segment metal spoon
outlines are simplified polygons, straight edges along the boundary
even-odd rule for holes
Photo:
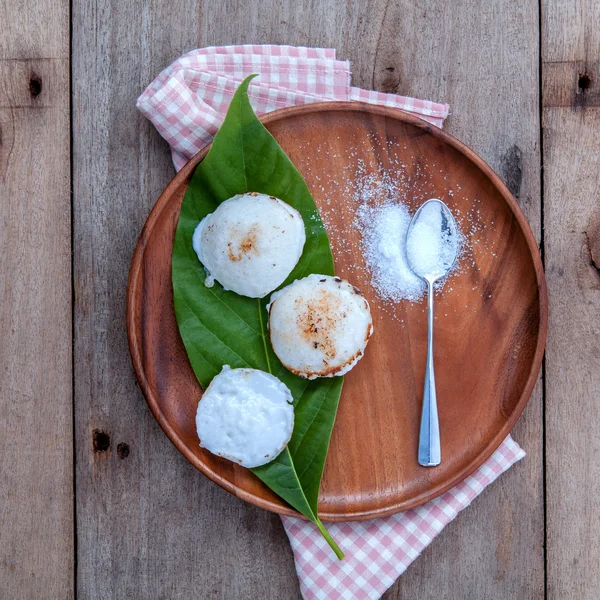
[[[419,441],[418,461],[421,466],[438,466],[441,461],[441,448],[433,361],[434,290],[433,286],[436,281],[448,274],[455,263],[459,247],[459,237],[455,221],[448,207],[439,199],[431,199],[424,203],[413,216],[406,235],[406,240],[408,264],[415,274],[425,280],[428,285],[428,348]]]

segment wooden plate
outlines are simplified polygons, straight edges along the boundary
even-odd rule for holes
[[[330,229],[337,272],[359,286],[372,304],[375,331],[363,360],[347,375],[321,488],[320,517],[326,520],[366,519],[406,510],[440,495],[479,467],[503,441],[519,417],[533,389],[541,364],[547,329],[547,297],[543,270],[536,242],[520,208],[498,176],[480,158],[453,137],[419,119],[395,109],[356,103],[328,103],[278,110],[262,119],[306,180]],[[130,271],[127,310],[129,343],[137,376],[152,412],[170,439],[189,461],[212,480],[243,499],[271,511],[291,515],[297,514],[246,470],[199,448],[194,417],[201,390],[194,376],[177,329],[172,300],[171,273],[172,242],[181,204],[191,174],[208,149],[196,155],[175,177],[154,206],[139,239]],[[351,200],[358,179],[364,183],[366,175],[376,181],[386,177],[401,184],[413,209],[429,196],[443,198],[473,234],[471,256],[463,262],[465,269],[449,283],[436,302],[436,375],[443,457],[440,467],[424,468],[417,464],[417,442],[426,353],[425,303],[384,306],[371,287],[364,266],[360,232],[354,225],[356,206]]]

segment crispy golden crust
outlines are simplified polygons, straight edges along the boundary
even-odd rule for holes
[[[347,317],[346,312],[338,312],[339,298],[327,289],[319,289],[317,296],[307,300],[301,296],[295,300],[297,315],[296,319],[297,331],[302,339],[320,350],[324,356],[322,369],[312,371],[306,370],[301,371],[282,361],[283,365],[291,372],[303,378],[312,379],[316,377],[332,377],[344,371],[349,365],[353,365],[357,360],[363,356],[363,350],[359,350],[348,358],[343,363],[330,366],[330,362],[335,360],[337,353],[333,339],[336,328],[340,326]],[[364,340],[365,348],[373,332],[372,321],[368,327]],[[364,296],[358,287],[352,286],[354,293],[359,296]],[[336,276],[333,280],[341,286],[342,280]],[[270,318],[276,299],[269,308],[269,316]],[[271,331],[269,331],[272,346],[273,342]],[[363,298],[364,302],[368,310],[368,302]],[[321,279],[320,283],[325,283],[327,279]]]

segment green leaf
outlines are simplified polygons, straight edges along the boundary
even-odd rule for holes
[[[286,449],[272,462],[252,470],[260,479],[284,500],[316,524],[339,558],[344,556],[318,518],[318,494],[343,381],[342,377],[309,381],[298,377],[285,369],[272,350],[267,329],[267,298],[258,300],[240,296],[225,290],[217,283],[211,288],[204,286],[205,272],[192,247],[192,235],[199,221],[225,200],[237,194],[254,191],[278,197],[297,209],[302,215],[306,231],[306,242],[301,260],[283,285],[312,273],[334,275],[334,265],[328,238],[317,208],[302,177],[278,144],[257,118],[249,102],[247,91],[252,75],[240,84],[208,154],[195,170],[183,201],[173,247],[172,274],[176,319],[191,365],[201,385],[205,388],[224,365],[261,369],[279,377],[290,389],[294,398],[295,424],[292,438]]]

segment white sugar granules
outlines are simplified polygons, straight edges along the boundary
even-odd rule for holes
[[[456,258],[458,246],[458,238],[452,217],[446,217],[439,202],[427,202],[419,209],[418,216],[406,239],[406,248],[408,260],[411,268],[418,275],[429,280],[433,280],[443,276],[451,269]]]
[[[371,273],[371,284],[382,300],[395,302],[405,299],[411,301],[417,301],[421,299],[425,290],[425,283],[409,268],[406,251],[406,235],[411,218],[406,206],[392,203],[372,207],[364,203],[358,208],[357,217],[363,232],[363,250],[367,267]]]

